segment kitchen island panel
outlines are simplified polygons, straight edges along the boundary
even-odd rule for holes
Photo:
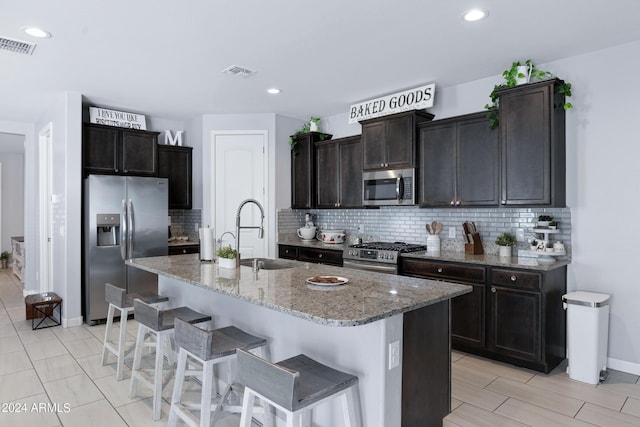
[[[170,297],[173,306],[186,305],[200,312],[213,316],[209,326],[217,328],[232,325],[268,340],[269,360],[278,361],[302,353],[332,367],[359,376],[360,401],[362,408],[363,426],[374,427],[401,426],[401,390],[403,366],[401,357],[399,366],[389,371],[387,357],[388,342],[399,341],[402,349],[403,319],[402,314],[354,327],[335,327],[318,324],[277,311],[251,304],[228,295],[218,294],[173,278],[159,276],[159,294]],[[335,402],[317,407],[314,411],[314,426],[342,426],[340,402]],[[226,378],[226,372],[222,372],[221,378]]]

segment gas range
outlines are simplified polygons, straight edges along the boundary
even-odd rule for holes
[[[400,254],[404,253],[420,251],[426,251],[427,247],[423,245],[400,242],[389,243],[385,242],[370,242],[352,245],[344,249],[343,254],[343,258],[344,266],[354,268],[385,272],[396,274]]]

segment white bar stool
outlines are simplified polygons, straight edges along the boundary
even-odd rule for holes
[[[176,373],[169,417],[168,426],[176,426],[178,417],[188,425],[192,427],[209,427],[213,417],[214,425],[221,411],[240,412],[241,407],[224,404],[232,391],[232,387],[235,377],[232,366],[232,362],[236,357],[236,351],[241,348],[245,350],[258,350],[263,357],[266,339],[251,335],[234,326],[226,327],[208,331],[187,323],[179,319],[175,319],[175,344],[179,348]],[[224,391],[216,404],[212,408],[212,390],[215,382],[214,365],[228,362],[229,377]],[[191,376],[200,376],[202,383],[202,389],[200,403],[181,401],[184,378]],[[190,359],[203,366],[201,371],[188,370],[187,366]],[[269,416],[263,424],[268,426],[272,425],[272,420]],[[193,414],[192,410],[200,410],[200,420]]]
[[[162,391],[173,375],[174,371],[171,366],[164,375],[164,357],[169,355],[165,353],[165,347],[170,347],[170,340],[174,333],[174,320],[179,318],[189,323],[199,323],[211,320],[211,316],[197,312],[187,307],[182,307],[164,310],[159,309],[143,302],[139,299],[134,299],[135,317],[139,324],[132,370],[129,397],[136,397],[138,381],[153,391],[153,420],[159,420],[161,416],[161,407]],[[156,337],[155,342],[149,344],[155,347],[155,364],[153,370],[141,369],[142,351],[145,346],[145,339],[147,335]]]
[[[316,406],[332,399],[340,399],[343,408],[344,426],[349,427],[362,427],[358,394],[358,377],[328,367],[302,354],[274,364],[242,349],[237,349],[238,381],[245,387],[240,427],[251,427],[254,399],[257,397],[285,413],[287,427],[311,425],[312,409]]]
[[[118,381],[123,380],[124,370],[124,359],[134,348],[132,345],[135,341],[126,341],[127,319],[129,314],[134,311],[133,299],[138,298],[148,304],[154,304],[169,301],[168,297],[162,296],[155,294],[140,295],[136,294],[126,294],[126,290],[106,282],[105,287],[105,299],[109,304],[105,333],[105,337],[103,342],[102,365],[106,365],[109,353],[115,354],[116,360],[116,376]],[[115,310],[120,310],[120,328],[118,341],[114,343],[110,340],[115,314]],[[127,350],[126,346],[130,346]]]

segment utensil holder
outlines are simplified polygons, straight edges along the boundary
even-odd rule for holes
[[[474,233],[471,235],[473,242],[471,243],[465,243],[465,254],[482,254],[484,253],[482,244],[481,239],[479,233]]]
[[[439,235],[433,235],[429,234],[428,236],[427,234],[427,251],[430,252],[439,252],[441,247],[441,241]]]

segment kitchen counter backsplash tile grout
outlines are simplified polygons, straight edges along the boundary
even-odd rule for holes
[[[515,250],[528,250],[529,240],[542,237],[531,230],[536,227],[538,215],[544,214],[552,216],[558,223],[558,233],[549,236],[550,241],[560,241],[564,244],[568,257],[571,253],[571,208],[537,208],[427,209],[416,207],[383,207],[376,209],[279,209],[277,213],[278,236],[287,236],[296,233],[297,228],[303,226],[306,212],[310,212],[314,215],[313,222],[319,228],[326,226],[330,229],[344,229],[347,233],[347,241],[354,236],[360,237],[366,241],[398,241],[425,244],[427,236],[424,225],[436,220],[444,225],[440,235],[442,251],[464,251],[464,241],[462,235],[462,222],[467,221],[475,222],[480,233],[486,254],[497,253],[496,237],[503,232],[516,233],[516,229],[521,228],[525,230],[525,242],[518,242]],[[456,228],[456,236],[453,240],[449,238],[449,230],[452,226]],[[363,226],[363,232],[358,231],[359,225]]]

